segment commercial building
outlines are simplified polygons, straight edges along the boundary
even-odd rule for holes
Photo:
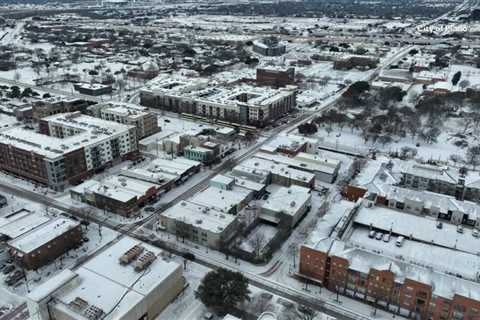
[[[32,111],[33,119],[38,121],[43,118],[53,115],[61,113],[66,113],[78,111],[85,112],[89,105],[89,102],[81,99],[68,99],[61,97],[53,97],[41,100],[33,102],[32,107]]]
[[[91,84],[84,83],[80,84],[75,84],[73,88],[81,94],[93,96],[98,96],[112,93],[113,89],[111,85],[97,84],[99,83]]]
[[[31,270],[35,270],[51,262],[71,249],[78,247],[82,242],[82,229],[80,223],[77,221],[62,217],[50,219],[44,217],[38,216],[33,221],[38,222],[44,218],[48,221],[29,227],[30,231],[20,234],[8,242],[8,246],[10,255],[17,264],[26,269]],[[24,228],[14,230],[15,226],[19,227],[18,220],[12,224],[2,227],[4,233],[7,228],[12,231],[10,234],[17,232]],[[23,221],[30,222],[25,219],[20,219]],[[29,218],[33,216],[28,215]]]
[[[138,212],[139,207],[143,206],[150,200],[157,196],[159,185],[149,182],[131,178],[124,176],[111,176],[101,182],[93,180],[89,180],[71,189],[70,192],[72,199],[79,201],[84,202],[106,211],[111,212],[127,217],[134,215]]]
[[[318,151],[318,140],[314,138],[310,138],[298,135],[288,134],[290,135],[280,135],[266,145],[262,147],[261,151],[268,153],[281,153],[290,157],[293,157],[303,152],[304,153],[316,154]]]
[[[277,163],[271,160],[261,158],[256,156],[246,160],[233,168],[231,175],[237,177],[268,185],[271,184],[277,184],[281,186],[289,187],[292,185],[302,186],[308,188],[314,188],[315,184],[315,175],[309,172],[292,168],[285,164],[281,163]]]
[[[204,147],[198,146],[199,147],[191,146],[186,146],[183,151],[183,154],[185,158],[192,160],[201,162],[207,164],[209,164],[213,162],[215,158],[215,155],[213,150]]]
[[[214,249],[219,249],[226,246],[235,236],[238,230],[238,220],[237,216],[223,212],[212,206],[196,203],[190,200],[181,202],[163,212],[159,217],[159,227],[175,235],[180,238],[192,241]]]
[[[55,275],[50,279],[36,288],[27,295],[27,304],[31,319],[36,320],[62,319],[69,320],[99,319],[110,320],[154,319],[183,290],[185,283],[181,267],[178,263],[168,260],[162,251],[157,248],[129,237],[123,237],[75,269],[67,269]]]
[[[257,68],[256,73],[256,83],[259,85],[269,86],[276,87],[284,87],[288,85],[293,85],[295,82],[295,68],[287,68],[287,69],[268,67],[263,68]]]
[[[209,187],[204,190],[194,195],[194,196],[188,200],[193,203],[211,208],[227,214],[235,215],[247,205],[252,198],[252,191],[243,188],[221,189],[214,187]]]
[[[301,152],[294,157],[289,157],[279,154],[275,154],[260,152],[254,155],[257,158],[271,161],[279,164],[283,164],[290,168],[311,173],[314,174],[316,179],[326,183],[333,183],[337,177],[341,162],[337,160],[326,158],[311,154]]]
[[[152,112],[149,112],[147,108],[137,105],[129,103],[113,102],[105,103],[93,105],[88,108],[89,112],[94,116],[102,119],[124,124],[136,126],[137,132],[137,138],[138,140],[151,135],[160,131],[156,114]]]
[[[474,236],[471,231],[459,232],[456,226],[445,223],[441,229],[434,219],[376,205],[368,197],[355,203],[342,201],[333,205],[306,242],[300,249],[299,275],[311,281],[317,282],[332,291],[364,301],[408,318],[442,320],[477,319],[480,315],[480,291],[479,278],[480,259],[475,248],[480,244],[480,239]]]
[[[273,37],[268,37],[260,39],[253,41],[253,48],[252,46],[253,51],[266,56],[278,56],[283,55],[286,51],[286,46],[284,42],[281,42],[278,38],[271,36]]]
[[[183,77],[160,77],[151,81],[140,93],[141,104],[148,107],[157,108],[178,113],[187,113],[205,117],[209,119],[219,119],[236,123],[263,126],[270,123],[293,110],[296,105],[296,87],[290,86],[285,88],[277,89],[240,84],[232,86],[224,86],[210,82],[206,79],[191,79]]]
[[[310,189],[294,185],[287,187],[280,187],[273,192],[261,207],[260,218],[275,224],[283,225],[292,228],[300,221],[311,208],[311,193]]]
[[[40,121],[40,132],[17,127],[2,131],[0,135],[0,168],[15,174],[48,186],[55,190],[62,190],[69,184],[78,184],[95,172],[123,159],[136,156],[137,150],[136,128],[134,127],[83,115],[78,112],[50,116]]]

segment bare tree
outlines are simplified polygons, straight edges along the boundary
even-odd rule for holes
[[[476,145],[469,148],[468,148],[466,156],[466,163],[472,165],[474,170],[480,163],[480,145]]]
[[[249,238],[249,243],[252,247],[254,251],[256,256],[259,257],[262,249],[264,246],[266,242],[265,234],[260,232],[257,232],[250,240]]]

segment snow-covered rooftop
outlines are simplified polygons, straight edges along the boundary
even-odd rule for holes
[[[209,231],[213,233],[222,233],[231,224],[236,220],[236,216],[221,212],[208,206],[201,205],[187,201],[183,201],[179,203],[163,212],[162,215],[178,221],[182,221],[186,224],[195,226],[197,228]]]
[[[297,214],[300,209],[309,204],[311,200],[311,196],[310,189],[299,186],[293,185],[289,187],[281,187],[277,189],[272,193],[267,201],[262,205],[262,209],[269,210],[275,212],[281,212],[288,215],[293,216]]]
[[[54,219],[52,219],[27,233],[24,234],[8,242],[9,246],[17,250],[27,254],[33,251],[47,243],[53,240],[72,229],[78,227],[80,223],[77,221],[66,218],[61,217]]]

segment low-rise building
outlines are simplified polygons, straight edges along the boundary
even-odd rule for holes
[[[222,189],[210,186],[204,190],[194,195],[194,196],[188,200],[193,203],[211,208],[227,214],[235,215],[247,205],[252,198],[253,194],[249,190],[242,188]]]
[[[107,85],[96,83],[89,84],[85,83],[78,83],[74,85],[74,89],[77,91],[81,94],[93,96],[98,96],[112,93],[113,92],[113,88],[111,85]]]
[[[310,189],[294,185],[287,187],[280,187],[272,193],[262,206],[261,209],[260,218],[273,223],[286,226],[289,228],[293,228],[305,215],[311,209],[311,193]]]
[[[288,187],[292,185],[296,185],[314,189],[315,183],[315,175],[309,172],[292,168],[285,164],[281,163],[275,163],[274,161],[257,157],[253,157],[245,161],[234,167],[231,173],[233,176],[238,177],[246,178],[258,183],[269,184],[273,183],[282,186]]]
[[[28,232],[16,237],[8,242],[9,252],[14,261],[22,267],[29,270],[35,270],[51,262],[71,249],[78,247],[82,242],[82,229],[80,223],[77,221],[62,217],[50,219],[32,229]]]
[[[36,320],[62,319],[69,320],[100,319],[110,320],[153,319],[173,301],[184,288],[185,284],[181,266],[177,263],[167,259],[162,251],[157,248],[129,237],[122,238],[74,269],[65,269],[40,285],[27,295],[27,304],[31,319]]]
[[[230,241],[236,235],[237,231],[238,221],[237,216],[223,212],[212,206],[194,202],[189,200],[181,202],[163,212],[159,217],[159,227],[183,239],[189,240],[214,249],[219,249],[226,246]]]
[[[316,179],[328,183],[333,183],[337,177],[341,162],[337,160],[326,158],[316,155],[301,152],[294,157],[288,157],[276,154],[260,152],[254,155],[257,158],[263,159],[286,165],[290,168],[311,173],[315,175]]]
[[[129,217],[138,213],[138,209],[149,201],[157,196],[159,185],[153,183],[124,176],[111,176],[102,181],[89,180],[71,189],[70,192],[72,199],[84,202],[109,212],[113,212],[123,216]]]

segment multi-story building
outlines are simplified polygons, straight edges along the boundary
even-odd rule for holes
[[[321,222],[317,225],[317,229],[300,249],[299,275],[331,290],[374,305],[400,315],[414,319],[451,320],[476,319],[480,318],[480,260],[476,249],[480,243],[480,239],[469,230],[460,233],[455,225],[445,224],[440,228],[435,220],[374,204],[367,198],[357,203],[342,201],[334,204]]]
[[[0,132],[0,168],[15,174],[48,186],[56,190],[62,190],[66,185],[79,183],[95,172],[123,159],[135,156],[138,150],[136,134],[136,127],[116,123],[84,115],[79,112],[55,115],[42,119],[39,124],[40,132],[17,127]]]
[[[220,249],[226,246],[230,241],[236,235],[238,227],[238,220],[237,216],[223,212],[216,208],[206,205],[189,201],[183,201],[163,212],[159,217],[159,227],[170,233],[175,234],[178,238],[189,240],[214,249]]]
[[[69,99],[52,97],[50,98],[37,101],[32,104],[32,108],[33,118],[37,121],[45,117],[61,113],[65,113],[78,111],[82,112],[86,110],[90,103],[81,99]]]
[[[264,203],[261,208],[260,218],[271,223],[282,225],[293,229],[297,224],[306,214],[311,209],[311,190],[307,188],[293,185],[288,188],[281,187],[274,191]]]
[[[244,84],[232,86],[223,86],[210,82],[205,79],[191,79],[183,77],[172,77],[168,78],[157,78],[148,84],[146,88],[142,90],[140,96],[142,105],[174,112],[193,114],[211,119],[219,119],[244,124],[263,126],[288,113],[296,107],[296,87],[292,86],[279,89],[275,89],[264,87],[257,87]]]
[[[256,52],[265,56],[280,56],[286,52],[286,47],[285,43],[281,41],[277,38],[272,36],[273,37],[268,37],[261,39],[253,41],[253,45],[252,49]]]
[[[137,129],[137,138],[140,139],[151,135],[160,131],[156,114],[148,111],[149,110],[145,107],[129,103],[109,102],[110,103],[98,104],[89,107],[89,112],[94,116],[102,119],[135,126]]]
[[[414,162],[407,162],[401,169],[402,178],[400,184],[405,187],[416,190],[426,190],[438,193],[455,196],[457,199],[464,200],[480,201],[480,178],[475,174],[470,173],[466,170],[462,169],[458,170],[447,166],[438,166],[425,164],[421,164]]]
[[[295,68],[290,68],[284,69],[278,68],[266,67],[264,68],[258,68],[256,71],[256,83],[259,85],[263,85],[277,87],[283,87],[287,85],[293,85],[295,81]]]
[[[70,194],[73,199],[87,203],[109,212],[113,212],[123,216],[129,217],[137,213],[140,206],[144,205],[150,200],[156,197],[160,186],[154,183],[142,180],[130,178],[125,176],[112,176],[100,182],[91,179],[71,189]]]

